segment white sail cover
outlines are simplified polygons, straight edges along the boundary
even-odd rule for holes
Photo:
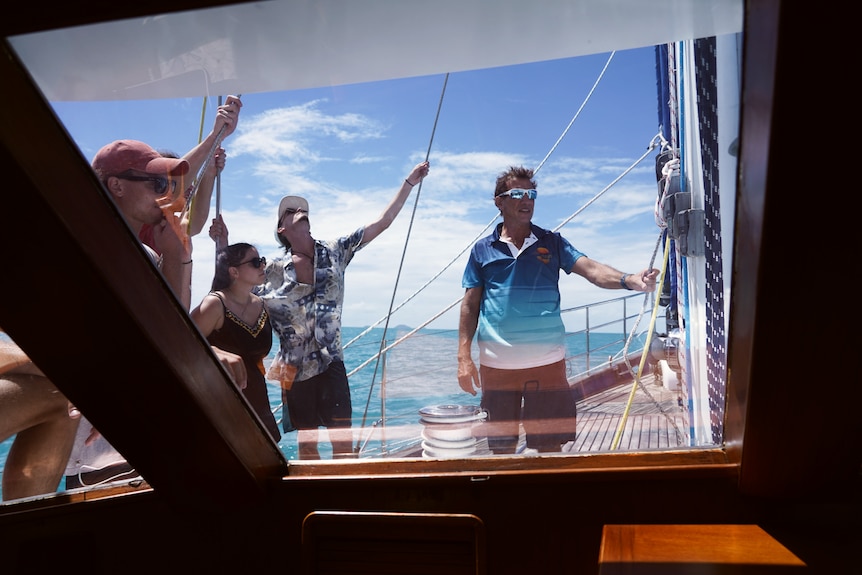
[[[9,41],[49,101],[122,100],[190,97],[291,90],[453,72],[580,56],[742,31],[743,0],[488,0],[274,0],[90,25],[11,37]]]

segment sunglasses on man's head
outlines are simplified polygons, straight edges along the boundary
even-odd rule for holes
[[[177,183],[176,180],[169,179],[165,177],[155,176],[140,176],[129,174],[120,174],[113,177],[121,179],[133,181],[142,181],[150,182],[155,193],[162,196],[166,191],[169,183],[171,187],[171,194],[175,191]]]
[[[253,268],[259,269],[263,266],[265,266],[267,261],[265,257],[255,257],[251,259],[244,262],[239,263],[236,267],[238,267],[247,264],[251,264]]]
[[[537,191],[534,189],[511,189],[498,195],[503,196],[508,196],[515,200],[519,200],[525,197],[531,200],[535,200],[537,196]]]

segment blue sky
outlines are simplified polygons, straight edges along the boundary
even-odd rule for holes
[[[560,231],[583,253],[630,273],[651,263],[659,232],[653,214],[657,191],[654,166],[655,151],[593,203],[582,209],[643,155],[658,132],[655,59],[653,48],[641,48],[611,53],[452,74],[448,77],[432,142],[431,138],[446,76],[440,75],[286,92],[244,94],[239,129],[224,142],[228,162],[221,179],[221,212],[229,227],[231,242],[252,242],[267,259],[282,254],[274,238],[276,207],[283,194],[304,195],[310,203],[312,235],[322,240],[348,234],[383,211],[412,167],[430,153],[431,171],[421,188],[415,188],[393,226],[356,255],[347,272],[343,325],[359,327],[382,321],[391,306],[397,309],[388,324],[417,326],[436,318],[428,327],[457,328],[458,305],[446,310],[463,295],[460,281],[469,245],[497,220],[492,198],[495,176],[512,164],[535,168],[553,151],[539,170],[534,224],[553,229],[579,211]],[[183,154],[198,142],[203,112],[205,133],[212,125],[218,95],[211,95],[204,110],[204,99],[95,102],[53,102],[54,109],[88,161],[103,144],[128,137]],[[194,241],[193,306],[207,293],[212,276],[214,247],[205,229]],[[622,294],[596,288],[577,275],[562,277],[563,308]],[[558,146],[553,148],[582,105],[583,109]],[[584,103],[606,64],[607,70],[588,102]]]

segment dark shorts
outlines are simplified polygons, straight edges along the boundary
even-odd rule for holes
[[[576,434],[576,399],[567,381],[565,360],[552,364],[529,369],[505,370],[480,366],[480,375],[483,392],[481,406],[487,413],[487,419],[483,426],[487,435],[489,447],[494,453],[515,453],[521,424],[524,428],[527,447],[543,452],[557,452],[565,442],[574,441]]]
[[[350,428],[352,421],[352,407],[348,380],[345,367],[342,361],[333,361],[323,373],[303,381],[295,381],[289,390],[282,390],[283,403],[287,407],[289,418],[284,420],[283,424],[286,432],[296,429],[316,429],[321,426],[328,428]]]

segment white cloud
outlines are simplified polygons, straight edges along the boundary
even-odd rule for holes
[[[312,236],[323,240],[342,236],[373,220],[384,210],[413,166],[424,158],[423,151],[392,153],[392,148],[371,146],[386,144],[386,132],[380,123],[357,114],[327,115],[324,99],[245,117],[229,144],[229,166],[224,176],[232,188],[243,189],[223,210],[232,241],[252,242],[268,259],[283,254],[273,237],[277,202],[282,195],[301,195],[309,199]],[[442,313],[442,317],[429,327],[457,328],[457,308],[443,312],[464,294],[460,282],[469,247],[476,238],[489,233],[488,224],[498,221],[492,195],[497,175],[512,165],[534,166],[537,161],[523,155],[485,150],[460,153],[438,149],[431,157],[431,172],[422,185],[415,188],[392,227],[357,254],[347,270],[344,316],[345,326],[363,326],[383,320],[391,306],[400,307],[389,323],[416,326]],[[659,231],[653,222],[654,172],[651,163],[639,166],[584,209],[584,205],[632,165],[633,158],[568,158],[563,155],[544,165],[537,176],[539,193],[533,222],[551,230],[580,209],[584,211],[561,229],[564,236],[591,257],[630,273],[647,267]],[[193,306],[207,293],[212,276],[213,245],[205,231],[194,240],[195,264]],[[596,288],[579,276],[561,277],[564,308],[621,295]],[[356,141],[368,142],[357,148]]]

